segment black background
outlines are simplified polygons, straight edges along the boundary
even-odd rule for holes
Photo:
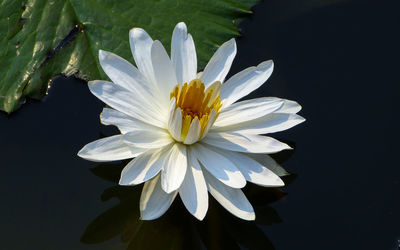
[[[47,97],[42,101],[30,101],[12,115],[0,114],[0,167],[2,171],[0,186],[0,249],[206,249],[384,249],[397,250],[400,238],[400,167],[398,153],[399,130],[400,8],[399,1],[358,1],[344,0],[319,6],[318,1],[309,1],[309,6],[300,5],[306,1],[264,1],[253,8],[254,15],[244,20],[240,26],[243,37],[237,39],[238,53],[231,70],[230,75],[267,59],[274,59],[275,69],[269,81],[249,97],[276,96],[298,101],[303,107],[301,113],[308,121],[292,129],[275,134],[275,138],[288,142],[296,150],[273,156],[293,175],[285,180],[288,184],[283,190],[260,188],[250,185],[244,191],[256,209],[256,222],[246,222],[236,219],[223,209],[212,198],[206,219],[200,223],[186,212],[179,198],[161,219],[151,222],[138,221],[138,203],[141,187],[119,187],[115,184],[125,163],[99,164],[80,159],[75,155],[83,145],[96,139],[118,133],[115,128],[100,125],[99,117],[103,104],[90,94],[85,82],[73,78],[65,79],[61,77],[54,81]]]

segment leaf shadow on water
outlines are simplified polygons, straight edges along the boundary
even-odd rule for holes
[[[126,250],[143,249],[243,249],[276,249],[260,227],[283,222],[277,212],[269,204],[285,197],[286,193],[277,188],[265,188],[248,183],[243,190],[256,211],[256,220],[251,222],[239,219],[230,214],[209,195],[209,208],[206,216],[203,221],[199,221],[187,212],[182,202],[177,197],[170,208],[161,218],[151,221],[140,220],[139,202],[143,184],[136,186],[122,186],[116,185],[104,190],[101,197],[104,202],[114,198],[119,199],[119,204],[109,209],[95,218],[87,227],[81,238],[81,242],[87,244],[95,244],[107,241],[115,237],[120,236],[121,241],[127,245]],[[90,170],[93,174],[117,185],[121,171],[128,161],[124,161],[117,164],[100,164]],[[294,153],[293,150],[272,155],[279,164],[285,161]],[[288,186],[297,176],[292,174],[283,178]],[[293,143],[288,143],[294,148]]]

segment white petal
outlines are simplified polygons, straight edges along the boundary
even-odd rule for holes
[[[158,218],[166,212],[172,203],[175,197],[176,197],[177,191],[169,194],[164,191],[161,187],[161,180],[160,175],[158,175],[151,180],[146,182],[143,188],[140,200],[140,204],[141,218],[143,220],[150,220]]]
[[[198,117],[195,117],[192,122],[189,129],[188,133],[184,141],[184,144],[190,145],[198,141],[200,137],[201,129],[201,125],[199,120]]]
[[[203,171],[204,177],[205,177],[208,189],[212,196],[226,209],[231,213],[236,216],[242,219],[247,220],[255,220],[255,214],[253,208],[243,193],[240,189],[233,188],[226,186],[219,181],[206,171]]]
[[[101,114],[100,115],[101,123],[105,125],[114,125],[118,127],[121,132],[123,134],[133,130],[154,129],[155,127],[136,119],[129,116],[119,111],[109,108],[104,108]]]
[[[163,117],[160,117],[158,111],[147,106],[142,104],[136,97],[132,92],[130,92],[123,88],[110,82],[104,81],[89,81],[88,84],[90,91],[98,98],[104,102],[111,107],[132,117],[146,123],[162,128],[166,126],[166,122]]]
[[[186,146],[176,142],[170,150],[166,159],[164,162],[164,166],[161,175],[161,186],[165,192],[170,193],[178,189],[181,185],[185,176],[187,168],[187,157]]]
[[[142,154],[137,157],[127,164],[122,171],[121,176],[119,183],[121,185],[136,185],[144,182],[152,178],[159,173],[163,166],[164,161],[167,155],[167,153],[170,147],[166,147],[159,149],[149,150]]]
[[[124,143],[123,144],[122,135],[116,135],[97,140],[90,143],[86,145],[78,152],[78,156],[83,158],[87,160],[99,162],[108,161],[112,161],[132,158],[137,156],[146,151],[146,149],[142,149],[138,148],[130,147]]]
[[[207,87],[214,82],[217,81],[223,82],[225,78],[229,71],[236,53],[236,44],[234,39],[231,39],[220,46],[220,47],[215,53],[209,61],[200,77],[200,78],[205,85]]]
[[[246,185],[246,181],[242,174],[237,168],[230,160],[223,156],[207,148],[207,145],[202,145],[198,143],[191,146],[191,149],[198,160],[209,172],[222,182],[227,185],[236,188],[241,188]]]
[[[264,154],[244,154],[251,158],[255,160],[265,167],[267,168],[279,176],[285,176],[290,174],[276,162],[273,158],[268,155]]]
[[[289,100],[283,99],[284,100],[284,104],[275,112],[284,113],[290,113],[294,114],[299,112],[300,111],[302,107],[297,102]]]
[[[139,70],[151,83],[155,84],[153,68],[151,58],[151,49],[153,42],[151,38],[146,32],[146,31],[140,28],[132,28],[129,33],[129,37],[131,50],[136,64]]]
[[[120,57],[110,52],[99,50],[99,60],[102,67],[104,71],[108,76],[112,82],[136,94],[136,99],[138,99],[143,103],[150,106],[156,106],[164,115],[165,111],[165,106],[160,106],[158,102],[159,96],[158,91],[154,87],[131,63]]]
[[[113,82],[124,88],[133,92],[137,92],[137,88],[142,89],[150,93],[151,91],[150,87],[146,78],[129,62],[123,58],[113,53],[101,50],[99,50],[99,58],[100,64],[104,71]]]
[[[236,74],[226,81],[222,86],[220,94],[224,107],[226,107],[247,95],[258,88],[269,78],[272,73],[273,69],[273,64],[272,60],[271,60],[260,63],[257,67],[251,67],[244,70]]]
[[[197,58],[196,54],[195,47],[192,36],[189,34],[187,34],[187,28],[184,22],[179,22],[176,26],[173,32],[171,44],[171,60],[176,72],[177,82],[181,85],[186,82],[188,83],[192,80],[196,78],[197,70]]]
[[[202,221],[205,216],[208,208],[208,195],[207,188],[200,165],[188,146],[188,168],[185,177],[179,190],[180,196],[184,204],[188,211],[198,219]]]
[[[248,121],[253,120],[271,113],[280,108],[284,101],[278,98],[268,97],[259,98],[242,101],[231,105],[225,109],[219,114],[218,118],[214,124],[215,127],[221,127],[228,126],[239,123]]]
[[[172,63],[166,51],[163,46],[160,42],[156,40],[153,44],[151,50],[151,56],[155,78],[157,84],[161,94],[162,94],[160,102],[161,101],[167,105],[169,104],[169,95],[178,82],[177,81],[175,71],[172,65]]]
[[[284,186],[284,182],[272,171],[264,167],[257,161],[241,153],[230,151],[225,150],[221,150],[223,155],[230,159],[242,173],[246,180],[255,184],[267,187],[279,187]]]
[[[160,148],[172,143],[174,141],[173,140],[167,130],[157,128],[155,129],[141,130],[137,130],[126,133],[123,137],[124,142],[129,145],[140,148]]]
[[[272,113],[265,116],[250,121],[237,123],[229,126],[219,127],[213,127],[211,131],[214,132],[238,132],[244,134],[264,134],[277,132],[281,131],[286,130],[305,121],[305,119],[299,115],[286,113]]]
[[[174,113],[173,117],[169,126],[169,129],[170,133],[175,140],[180,141],[181,136],[182,120],[182,116],[181,109],[179,108],[177,108]]]
[[[281,151],[285,149],[291,149],[291,147],[286,144],[267,136],[254,135],[235,133],[210,133],[201,141],[204,143],[224,149],[234,151],[250,153],[275,153]]]

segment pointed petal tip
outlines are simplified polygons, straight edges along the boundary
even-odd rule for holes
[[[276,152],[280,152],[284,150],[291,150],[295,149],[293,148],[289,145],[286,143],[278,141],[279,142],[283,145],[282,146],[280,150]]]
[[[128,182],[127,181],[123,176],[123,173],[122,172],[118,183],[118,184],[122,186],[128,186],[131,184]]]
[[[306,118],[302,117],[303,116],[298,116],[299,123],[298,124],[302,123],[306,121]]]
[[[184,204],[185,205],[188,212],[198,220],[201,221],[204,219],[207,213],[209,205],[208,198],[208,193],[206,188],[205,192],[206,190],[207,197],[205,197],[205,199],[198,200],[196,203],[196,206],[198,207],[194,208],[193,206],[187,206],[188,204],[185,200],[183,196],[181,194],[181,199]],[[181,193],[181,189],[179,192]]]
[[[149,39],[151,40],[150,36],[148,34],[144,29],[136,27],[135,27],[131,29],[130,28],[129,35],[130,43],[136,44],[135,43],[136,41]]]
[[[153,220],[158,218],[162,216],[161,215],[157,216],[151,215],[152,214],[147,214],[142,211],[141,210],[141,214],[139,219],[144,221]]]
[[[282,179],[278,176],[277,177],[274,181],[275,181],[275,182],[268,185],[268,186],[273,187],[281,187],[285,186],[285,184]]]
[[[82,149],[81,148],[77,154],[78,157],[79,155],[79,157],[84,159],[84,146]]]
[[[140,184],[140,183],[134,181],[130,182],[126,181],[128,180],[124,180],[123,181],[122,176],[119,181],[118,185],[123,186],[134,186]]]
[[[106,51],[99,49],[98,53],[99,59],[101,59],[105,57],[107,53]]]
[[[293,148],[287,144],[285,144],[286,146],[283,150],[287,149],[288,150],[293,150]]]
[[[134,27],[130,29],[129,34],[134,36],[139,34],[140,33],[144,31],[142,28],[136,27]]]
[[[96,83],[96,80],[91,80],[93,81],[88,81],[88,85],[91,85]]]
[[[229,44],[231,47],[232,45],[235,52],[235,56],[236,55],[237,45],[236,47],[236,42],[234,38],[232,38],[225,43]]]
[[[273,70],[274,64],[273,60],[266,60],[268,61],[264,61],[257,65],[257,68],[272,68]]]
[[[255,212],[248,212],[246,213],[238,215],[240,214],[232,214],[235,216],[241,219],[248,221],[254,221],[256,219]],[[230,212],[229,209],[228,211]]]
[[[180,187],[176,188],[174,186],[170,185],[169,186],[166,182],[162,182],[161,185],[161,186],[163,190],[164,191],[168,194],[170,194],[178,189]]]
[[[154,40],[152,46],[152,47],[159,46],[163,46],[161,42],[158,40]]]
[[[179,22],[175,27],[176,30],[178,28],[186,31],[187,29],[187,27],[185,23],[183,22]]]
[[[254,211],[253,213],[250,213],[247,218],[243,218],[246,220],[250,221],[254,221],[256,218]]]
[[[89,89],[96,87],[98,84],[99,86],[99,82],[101,81],[95,80],[91,81],[88,81],[88,85]]]
[[[122,180],[122,177],[119,181],[118,185],[123,186],[129,186],[129,184]]]
[[[245,187],[247,183],[246,179],[244,178],[243,177],[243,181],[237,183],[237,186],[233,188],[240,188],[240,189]]]
[[[205,212],[192,214],[197,220],[202,221],[203,221],[204,217],[205,218],[207,211],[206,209]]]
[[[90,156],[92,155],[89,155],[86,148],[85,147],[87,146],[84,146],[77,154],[77,156],[85,160],[97,162],[101,162],[97,160],[95,160]]]
[[[77,156],[78,156],[83,159],[87,160],[91,160],[90,157],[90,155],[88,155],[87,145],[85,145],[85,146],[81,148],[77,154]]]

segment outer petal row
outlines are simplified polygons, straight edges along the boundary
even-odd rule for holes
[[[182,200],[185,206],[190,213],[194,215],[197,219],[202,220],[205,216],[208,209],[208,193],[206,184],[201,167],[192,150],[188,146],[188,168],[183,183],[179,189],[179,193]]]
[[[232,132],[244,134],[264,134],[277,132],[281,131],[286,130],[299,124],[305,121],[305,119],[297,114],[279,113],[273,113],[255,119],[243,122],[240,121],[236,123],[227,126],[219,127],[213,127],[211,132]]]
[[[239,122],[244,122],[256,119],[263,116],[267,115],[275,111],[280,108],[283,104],[283,100],[278,98],[268,97],[263,97],[254,99],[242,101],[231,105],[223,110],[219,115],[213,127],[222,127],[231,125],[235,124]]]
[[[218,150],[224,155],[233,162],[236,166],[241,172],[247,181],[263,186],[268,187],[279,187],[284,186],[284,182],[272,171],[265,167],[257,161],[241,153],[231,151],[223,150]]]
[[[177,195],[177,191],[170,193],[166,193],[161,187],[161,178],[159,174],[156,177],[145,183],[142,192],[140,199],[140,206],[141,216],[143,220],[150,220],[155,219],[159,217],[165,213],[168,209]]]
[[[212,195],[223,207],[236,216],[245,220],[255,220],[255,214],[253,208],[250,203],[245,196],[241,189],[237,188],[233,188],[226,186],[213,176],[206,171],[203,171],[206,180],[207,186],[209,191]]]
[[[213,146],[227,150],[248,153],[268,153],[266,154],[275,153],[287,149],[292,149],[288,145],[270,137],[257,135],[245,134],[228,132],[224,133],[210,133],[202,140],[202,143],[208,144]]]
[[[127,145],[123,142],[123,135],[116,135],[97,140],[90,143],[86,145],[78,152],[78,156],[91,161],[99,162],[112,161],[132,158],[137,156],[146,151],[146,149],[131,147]]]

